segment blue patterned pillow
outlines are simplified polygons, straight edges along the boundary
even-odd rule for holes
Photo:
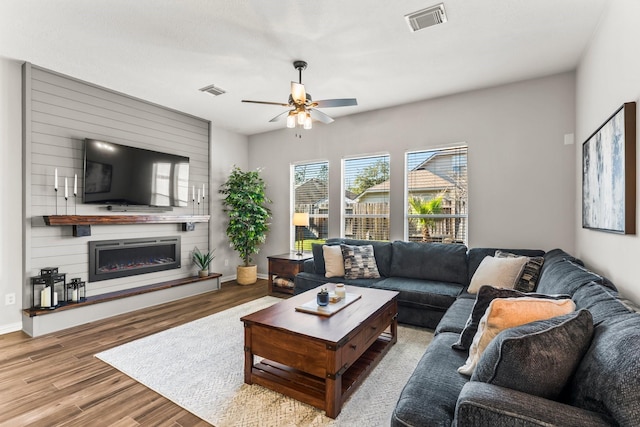
[[[363,245],[355,246],[342,244],[340,245],[344,261],[345,279],[379,278],[380,276],[377,266],[372,245]]]

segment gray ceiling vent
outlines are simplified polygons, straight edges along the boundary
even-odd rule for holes
[[[405,18],[411,29],[414,32],[428,27],[447,22],[447,19],[443,3],[405,15]]]
[[[200,89],[199,90],[210,94],[216,96],[226,93],[226,91],[213,85],[209,85]]]

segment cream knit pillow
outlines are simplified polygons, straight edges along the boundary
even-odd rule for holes
[[[477,293],[481,286],[488,285],[500,288],[513,288],[518,281],[529,258],[527,257],[501,258],[486,256],[479,265],[472,278],[469,285],[468,292],[473,294]]]
[[[332,277],[344,277],[345,273],[344,265],[344,261],[340,245],[323,245],[323,254],[325,262],[325,277],[329,278]]]

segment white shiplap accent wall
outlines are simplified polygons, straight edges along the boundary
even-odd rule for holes
[[[25,199],[26,228],[25,233],[25,281],[24,308],[30,307],[31,297],[30,276],[37,275],[42,267],[59,267],[59,271],[67,274],[67,279],[78,277],[88,281],[88,241],[180,235],[181,239],[181,269],[172,270],[97,282],[87,283],[87,295],[93,295],[186,277],[195,274],[190,255],[195,246],[206,251],[209,247],[209,224],[198,223],[194,232],[182,232],[179,224],[100,225],[91,227],[92,236],[73,237],[71,227],[45,226],[41,215],[55,215],[54,169],[58,169],[59,182],[58,199],[58,214],[76,214],[80,215],[109,214],[104,206],[82,204],[84,139],[89,138],[190,157],[190,190],[193,183],[199,189],[206,183],[207,197],[200,209],[200,214],[210,214],[209,157],[210,122],[159,106],[53,72],[27,63],[24,67],[25,111]],[[194,211],[191,205],[184,208],[176,208],[165,214],[188,215]],[[75,208],[72,194],[74,174],[78,175],[78,203]],[[68,177],[70,199],[65,210],[64,191],[64,176]]]

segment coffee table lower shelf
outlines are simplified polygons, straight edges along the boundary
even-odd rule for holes
[[[325,409],[326,379],[318,377],[270,360],[263,359],[253,366],[251,374],[252,382],[284,394],[302,402],[309,404],[320,409]],[[382,333],[361,356],[342,374],[341,395],[341,401],[338,406],[339,409],[350,395],[364,380],[368,374],[378,363],[396,341],[392,333],[388,330]],[[338,414],[328,414],[326,415],[333,418]]]

